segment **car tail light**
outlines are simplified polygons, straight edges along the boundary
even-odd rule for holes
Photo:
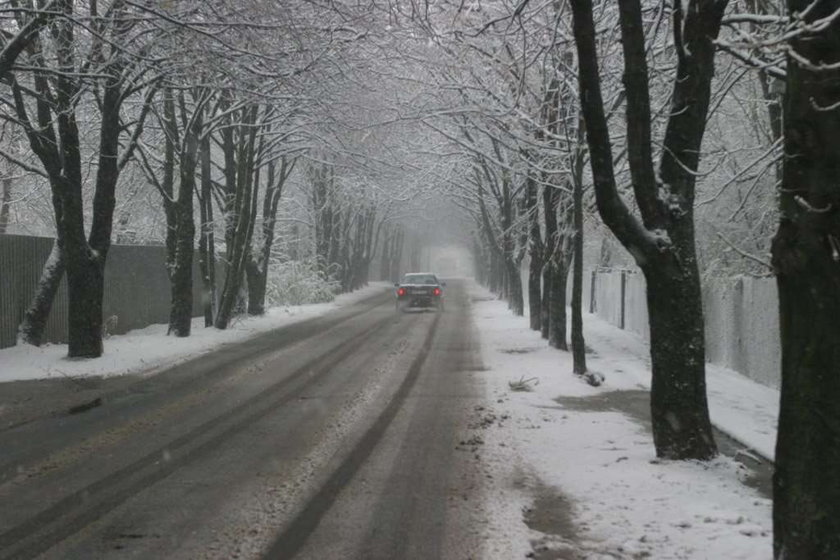
[[[397,295],[399,296],[403,296],[406,294],[406,290],[402,287],[397,290]]]
[[[434,287],[433,295],[436,296],[440,296],[441,294],[441,289],[436,287],[435,289]]]

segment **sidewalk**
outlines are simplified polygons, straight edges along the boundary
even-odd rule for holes
[[[779,390],[762,385],[734,371],[707,363],[706,370],[707,392],[712,422],[716,427],[740,442],[750,450],[757,452],[760,456],[772,461],[774,457],[777,419],[779,411]],[[650,359],[648,344],[634,333],[614,327],[593,314],[584,313],[584,332],[587,345],[596,350],[596,355],[590,358],[592,371],[617,371],[635,381],[638,387],[650,390]]]
[[[527,319],[512,316],[506,305],[475,285],[472,311],[482,344],[488,405],[476,411],[473,440],[488,483],[487,503],[490,514],[486,529],[486,558],[665,559],[764,559],[772,557],[771,499],[744,484],[750,473],[743,465],[724,455],[708,463],[659,461],[656,457],[649,426],[645,419],[650,371],[646,345],[636,336],[616,328],[589,314],[585,318],[585,337],[593,352],[587,355],[589,369],[606,375],[603,386],[593,389],[572,374],[571,354],[549,348],[537,333],[529,330]],[[778,393],[719,368],[709,368],[709,392],[713,421],[747,446],[771,457]],[[522,381],[531,391],[513,391],[509,383]]]

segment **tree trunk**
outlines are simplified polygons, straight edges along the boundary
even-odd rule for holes
[[[557,229],[554,255],[551,261],[552,270],[551,275],[551,286],[549,308],[549,344],[554,347],[568,352],[567,335],[567,289],[569,272],[573,254],[572,250],[573,242],[572,236],[573,204],[567,195],[555,189],[558,200],[559,222]]]
[[[190,200],[179,200],[177,205],[178,223],[176,242],[175,261],[170,273],[171,293],[171,303],[168,333],[178,337],[188,337],[191,333],[191,329],[193,305],[193,265],[195,228],[193,220],[192,191],[189,192]],[[181,190],[186,190],[182,183]]]
[[[651,409],[654,441],[658,456],[669,459],[697,458],[706,460],[717,454],[708,413],[705,379],[704,327],[700,280],[696,265],[687,254],[683,254],[683,261],[666,253],[659,262],[652,262],[643,268],[647,285],[647,302],[649,313],[651,358],[652,366]]]
[[[583,219],[583,136],[579,132],[578,136],[579,146],[575,155],[573,184],[574,226],[573,251],[573,280],[571,310],[571,340],[573,356],[573,372],[578,375],[584,375],[587,371],[585,353],[585,343],[583,331],[582,308],[583,280],[583,242],[584,236]],[[579,130],[583,128],[580,121]]]
[[[805,32],[790,42],[790,51],[820,67],[805,65],[788,56],[784,107],[784,144],[783,181],[780,193],[780,222],[771,247],[779,294],[782,359],[781,401],[775,459],[773,521],[774,525],[774,557],[779,560],[802,560],[840,558],[840,362],[840,188],[840,111],[836,106],[840,99],[840,23],[836,18],[820,32]],[[840,0],[828,0],[815,4],[801,0],[788,1],[789,15],[798,14],[812,30],[815,22],[840,10]]]
[[[545,233],[542,287],[543,298],[541,309],[541,337],[549,340],[552,310],[551,303],[553,291],[552,285],[555,277],[555,270],[554,261],[558,243],[557,222],[558,190],[552,186],[545,185],[542,196]]]
[[[9,217],[11,201],[12,181],[11,177],[6,176],[2,180],[2,196],[0,199],[0,234],[4,234],[7,233],[9,222]]]
[[[551,310],[550,308],[551,302],[551,295],[553,275],[553,268],[549,259],[543,266],[542,275],[542,299],[540,311],[541,333],[542,338],[548,340],[549,338]]]
[[[508,258],[506,263],[507,277],[507,288],[508,306],[515,316],[520,316],[524,315],[524,303],[521,278],[520,272],[520,268],[514,259]]]
[[[226,330],[241,295],[240,290],[251,243],[255,215],[253,203],[258,195],[258,176],[255,167],[258,110],[255,105],[244,109],[236,161],[236,174],[237,180],[234,207],[236,215],[229,241],[228,265],[214,327]]]
[[[199,201],[200,209],[200,218],[199,263],[202,280],[202,298],[205,328],[213,325],[215,314],[215,265],[215,243],[212,192],[211,161],[210,141],[209,136],[205,136],[201,143],[201,185]]]
[[[50,255],[45,264],[33,298],[18,329],[18,337],[21,342],[39,347],[43,342],[43,336],[55,296],[59,288],[65,272],[64,256],[58,238],[54,242]]]
[[[188,337],[191,333],[193,309],[193,269],[195,234],[194,211],[194,198],[199,140],[198,136],[203,127],[203,107],[195,108],[196,114],[190,122],[184,122],[183,139],[180,152],[178,197],[173,204],[173,216],[175,220],[174,262],[170,272],[171,290],[171,300],[169,332],[177,337]],[[184,121],[188,114],[183,93],[179,98]]]
[[[530,329],[537,331],[541,331],[542,306],[541,281],[541,277],[543,266],[541,256],[542,250],[541,248],[531,253],[530,259],[528,283]]]
[[[104,293],[104,259],[98,257],[85,247],[82,252],[68,252],[67,261],[68,309],[68,357],[100,357],[103,351],[103,328],[102,305]]]
[[[543,257],[544,250],[539,220],[539,205],[538,188],[533,176],[529,174],[527,178],[526,199],[525,206],[529,222],[528,237],[528,248],[530,260],[528,282],[529,308],[529,322],[531,330],[541,331],[542,298],[541,289],[541,275],[544,262]]]
[[[654,147],[646,43],[641,4],[638,0],[619,0],[626,105],[625,116],[628,137],[627,152],[633,195],[640,219],[626,204],[617,187],[610,135],[601,89],[595,27],[591,0],[577,0],[571,3],[578,60],[581,109],[585,122],[596,201],[601,218],[635,259],[645,273],[650,321],[650,341],[653,377],[651,395],[652,425],[657,456],[669,459],[707,459],[716,455],[705,390],[705,366],[702,307],[694,237],[694,208],[695,182],[708,113],[714,67],[715,41],[728,1],[692,0],[684,12],[681,2],[674,5],[673,41],[677,64],[658,174],[653,164]]]
[[[392,247],[392,251],[390,277],[391,282],[397,282],[400,277],[400,270],[402,265],[404,246],[404,232],[401,228],[397,230],[397,235]]]
[[[248,290],[248,304],[247,311],[249,315],[256,316],[265,314],[265,301],[267,289],[267,270],[261,270],[259,262],[251,258],[246,265],[246,270]]]
[[[567,326],[566,297],[569,266],[569,259],[567,255],[561,253],[556,255],[550,266],[552,266],[549,297],[549,326],[548,339],[551,346],[568,352],[567,335]]]

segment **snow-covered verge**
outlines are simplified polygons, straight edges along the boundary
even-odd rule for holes
[[[330,303],[270,308],[263,317],[251,317],[235,320],[227,330],[203,327],[203,318],[194,318],[191,337],[179,338],[167,336],[167,324],[157,324],[112,337],[104,341],[105,351],[102,357],[96,359],[76,360],[67,358],[67,345],[59,344],[36,347],[21,345],[0,350],[0,382],[65,377],[112,376],[133,373],[151,374],[215,349],[222,345],[237,342],[267,331],[326,314],[331,311],[357,302],[389,287],[389,283],[373,282],[369,286],[351,293],[340,295]]]
[[[767,459],[773,461],[780,396],[779,390],[758,383],[734,371],[711,364],[706,364],[707,390],[711,419],[715,426]],[[620,379],[612,379],[618,383],[633,383],[639,388],[649,389],[651,376],[648,344],[637,334],[614,327],[595,315],[584,314],[586,344],[596,350],[599,356],[593,362],[596,366],[591,369],[605,373],[618,371]]]
[[[649,429],[637,419],[618,411],[615,403],[625,395],[638,395],[650,376],[643,342],[591,315],[585,317],[585,335],[593,353],[588,354],[588,368],[606,375],[604,386],[591,388],[572,374],[571,354],[552,349],[528,326],[527,319],[512,316],[504,304],[474,285],[473,315],[481,341],[489,405],[477,411],[481,454],[488,480],[489,523],[486,558],[514,558],[518,557],[596,559],[764,559],[772,557],[771,501],[742,483],[743,467],[725,456],[708,463],[657,461]],[[742,422],[745,436],[775,431],[763,389],[733,378],[733,374],[712,369],[710,376],[712,410],[717,422]],[[531,391],[512,391],[510,382],[526,381]],[[760,447],[759,441],[745,441],[750,446]]]

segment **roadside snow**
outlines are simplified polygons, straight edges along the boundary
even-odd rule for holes
[[[775,440],[780,397],[779,390],[758,383],[734,371],[707,363],[706,368],[707,391],[711,420],[716,427],[771,461],[774,459]],[[643,339],[634,333],[617,328],[589,313],[584,316],[586,344],[596,350],[600,357],[593,360],[594,370],[603,372],[610,378],[609,372],[617,371],[621,374],[614,382],[635,384],[637,388],[650,389],[650,362],[648,345]]]
[[[520,558],[524,548],[535,558],[633,559],[637,558],[763,560],[772,556],[771,501],[740,482],[741,466],[726,457],[708,463],[656,461],[651,435],[639,422],[600,403],[616,390],[636,391],[648,385],[650,375],[644,342],[588,314],[584,319],[587,343],[595,352],[588,355],[588,367],[607,376],[603,387],[591,388],[572,374],[571,354],[551,349],[528,325],[526,318],[513,317],[504,304],[483,289],[473,284],[473,312],[480,339],[490,402],[482,413],[495,422],[482,431],[482,455],[488,478],[492,479],[489,509],[495,517],[487,531],[487,558]],[[747,444],[763,451],[762,432],[773,432],[771,396],[727,372],[710,369],[710,396],[715,422],[728,425],[732,434],[741,433]],[[512,392],[508,383],[531,379],[532,391]]]
[[[111,337],[105,341],[105,352],[101,358],[79,360],[66,358],[67,346],[62,344],[37,347],[22,345],[0,350],[0,382],[65,377],[110,376],[137,373],[151,374],[160,369],[178,364],[226,344],[240,341],[264,332],[325,314],[332,310],[352,304],[383,290],[391,284],[374,282],[367,287],[348,294],[341,294],[331,303],[270,308],[264,316],[235,320],[227,330],[204,327],[202,317],[193,320],[191,337],[179,338],[167,336],[167,324],[158,324]]]

